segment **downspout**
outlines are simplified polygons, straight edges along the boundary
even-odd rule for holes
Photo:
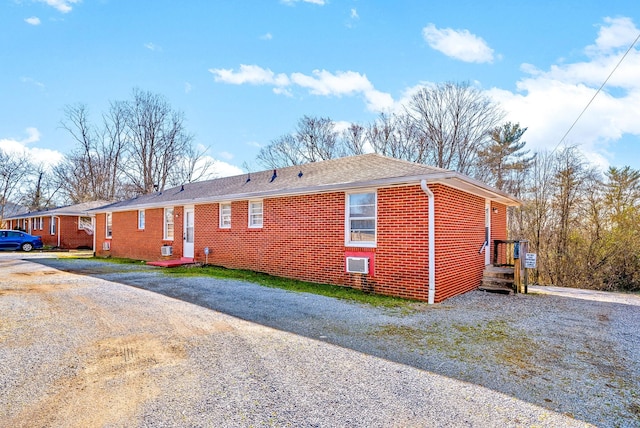
[[[58,216],[52,216],[53,219],[57,219],[57,225],[58,225],[56,229],[57,239],[57,247],[59,250],[60,246],[60,217]]]
[[[92,226],[93,232],[92,241],[93,257],[96,257],[96,216],[94,215],[90,218],[92,218]]]
[[[435,296],[435,224],[434,201],[434,193],[428,188],[426,180],[422,178],[421,183],[421,187],[428,198],[428,304],[434,304]]]

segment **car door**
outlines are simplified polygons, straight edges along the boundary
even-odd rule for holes
[[[15,231],[7,231],[7,236],[6,241],[7,247],[5,248],[15,250],[19,249],[23,241],[23,235],[21,232]]]
[[[7,231],[0,231],[0,249],[7,249],[7,242],[6,242],[8,238],[7,237]]]

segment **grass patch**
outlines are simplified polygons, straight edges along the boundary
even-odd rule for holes
[[[230,269],[208,265],[206,266],[183,266],[163,270],[167,275],[189,277],[211,277],[240,280],[258,284],[267,287],[314,294],[380,307],[394,309],[399,309],[405,312],[411,312],[418,301],[369,293],[347,287],[314,283],[279,277],[253,271]]]
[[[94,257],[93,259],[96,261],[101,261],[110,263],[115,264],[126,264],[137,265],[146,264],[146,261],[142,260],[138,260],[125,258],[111,257]],[[76,257],[80,259],[85,259],[85,257]]]

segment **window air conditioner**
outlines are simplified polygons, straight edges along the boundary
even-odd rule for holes
[[[161,249],[161,255],[164,256],[172,256],[173,252],[173,247],[171,246],[162,246]]]
[[[102,249],[105,251],[109,251],[110,249],[110,241],[105,241],[104,243],[103,241]]]
[[[346,269],[348,273],[354,273],[369,274],[369,258],[363,257],[346,257]]]

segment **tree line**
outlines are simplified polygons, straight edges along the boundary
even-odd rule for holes
[[[266,168],[277,168],[372,152],[391,157],[457,171],[489,184],[520,199],[524,205],[509,211],[509,238],[530,240],[530,251],[538,253],[538,265],[533,278],[536,283],[610,290],[640,291],[640,172],[629,167],[613,168],[602,173],[587,163],[575,145],[551,152],[529,152],[524,139],[527,128],[517,123],[505,122],[502,109],[481,91],[467,83],[447,83],[423,86],[416,91],[401,110],[380,115],[369,124],[352,123],[341,129],[328,117],[303,116],[292,131],[274,139],[258,152],[257,161]],[[0,209],[9,201],[17,201],[33,210],[46,208],[60,201],[77,203],[94,200],[120,200],[189,182],[210,178],[214,172],[210,160],[194,148],[192,135],[186,131],[183,114],[173,109],[161,95],[135,89],[129,100],[112,102],[99,122],[92,122],[86,105],[80,104],[66,107],[62,126],[75,141],[75,147],[52,171],[33,164],[23,156],[0,153]]]

